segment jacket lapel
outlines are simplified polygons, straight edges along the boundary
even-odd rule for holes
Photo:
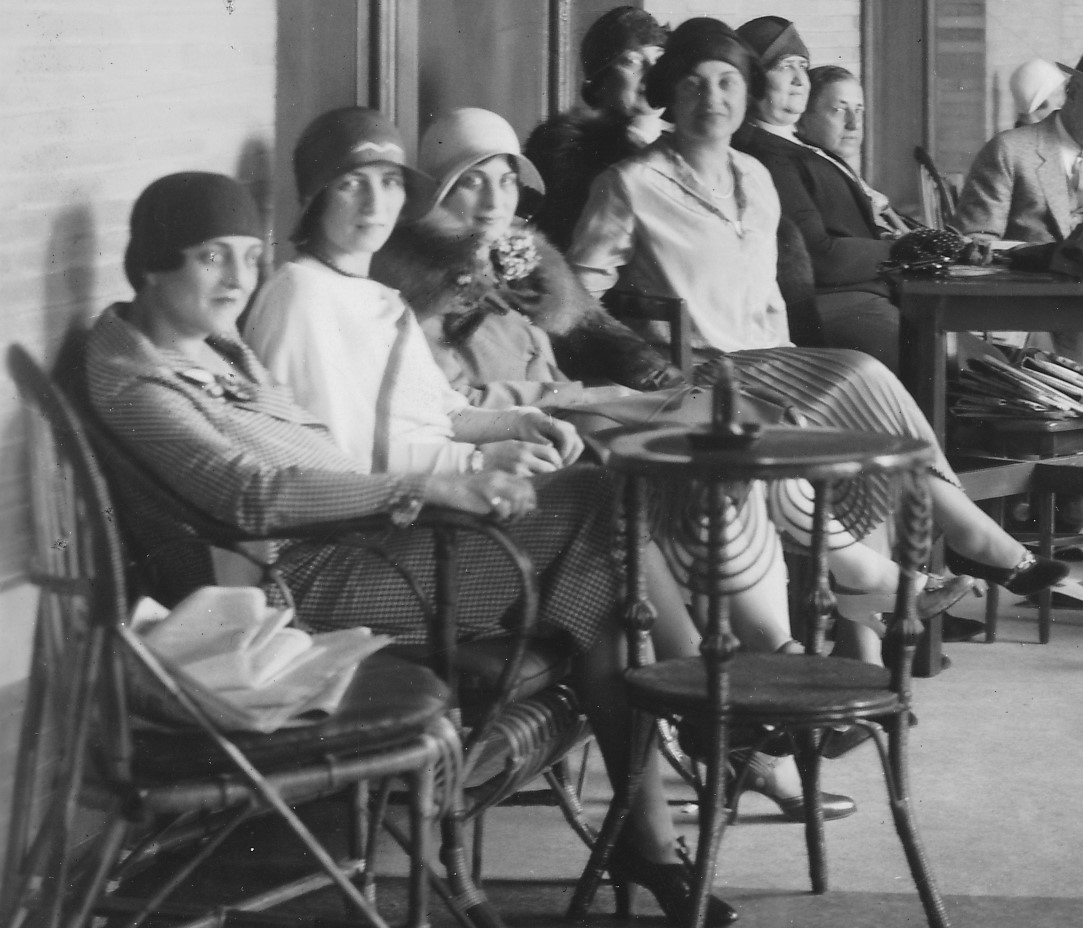
[[[870,230],[876,230],[876,219],[870,198],[848,165],[836,156],[829,152],[818,149],[812,154],[825,159],[834,165],[843,176],[855,201],[861,210],[863,217]]]
[[[1041,123],[1037,154],[1039,161],[1036,174],[1056,228],[1056,236],[1058,240],[1066,240],[1071,230],[1071,214],[1072,210],[1063,165],[1060,155],[1060,145],[1054,117],[1049,117]]]

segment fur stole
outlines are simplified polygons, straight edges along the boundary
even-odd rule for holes
[[[512,229],[512,236],[532,242],[537,259],[529,273],[509,279],[498,276],[491,267],[480,266],[474,239],[462,235],[447,216],[438,210],[421,221],[397,228],[383,249],[375,254],[370,271],[372,278],[399,291],[422,322],[436,316],[444,317],[445,337],[467,341],[472,331],[468,322],[471,314],[519,311],[550,337],[560,369],[572,379],[591,381],[609,380],[639,389],[653,389],[674,382],[674,372],[664,357],[636,334],[609,315],[581,285],[562,256],[539,232],[520,222]]]

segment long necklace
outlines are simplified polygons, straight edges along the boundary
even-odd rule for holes
[[[726,172],[730,181],[729,190],[723,193],[717,192],[712,186],[711,191],[712,198],[716,200],[723,200],[730,199],[734,193],[736,185],[736,181],[731,168],[727,162],[727,168]]]
[[[736,175],[731,160],[727,157],[726,172],[729,176],[730,181],[729,190],[724,193],[717,193],[712,186],[710,190],[712,201],[716,204],[715,211],[723,220],[733,226],[738,236],[743,238],[744,230],[742,215],[744,205],[739,199],[735,206],[736,215],[732,217],[722,211],[721,206],[724,202],[733,198],[736,191]]]

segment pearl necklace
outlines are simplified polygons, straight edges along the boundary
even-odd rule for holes
[[[725,200],[733,197],[735,189],[736,181],[731,169],[727,171],[730,181],[729,190],[724,193],[719,193],[712,186],[711,191],[712,199],[719,200]]]

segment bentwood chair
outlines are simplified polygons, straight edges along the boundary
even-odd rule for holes
[[[942,229],[951,220],[957,205],[957,198],[947,179],[941,174],[927,150],[922,146],[915,146],[914,157],[918,165],[923,220],[928,227]]]
[[[429,639],[427,646],[388,649],[375,656],[409,660],[404,681],[427,665],[450,692],[447,713],[463,746],[456,784],[443,806],[441,858],[446,870],[446,883],[430,871],[431,883],[462,923],[478,927],[502,924],[499,916],[476,886],[480,873],[484,815],[489,808],[510,798],[541,773],[573,830],[587,843],[593,840],[564,758],[589,738],[589,728],[573,691],[563,682],[570,670],[571,650],[563,641],[536,635],[538,586],[532,565],[497,523],[458,512],[426,509],[412,527],[394,529],[385,517],[282,531],[293,537],[347,538],[349,543],[379,550],[391,531],[422,533],[432,546],[437,587],[427,595],[412,576],[402,578],[418,597],[419,611],[428,621]],[[77,378],[67,393],[74,426],[85,433],[110,482],[136,497],[143,517],[135,524],[123,510],[110,510],[127,544],[131,583],[169,605],[201,585],[217,582],[224,550],[258,562],[259,571],[274,576],[274,565],[261,562],[257,541],[193,508],[119,446],[80,399],[81,367],[77,350],[66,366]],[[507,637],[466,644],[457,644],[455,604],[460,575],[456,543],[466,534],[480,535],[491,546],[494,558],[506,558],[517,571],[522,594],[517,614],[509,617]],[[382,824],[400,844],[409,848],[412,838],[391,820]],[[465,825],[474,825],[474,853],[471,867],[464,849]],[[156,543],[147,545],[140,533],[148,529]],[[387,801],[386,789],[376,807],[378,812]]]
[[[171,899],[173,892],[238,827],[258,814],[276,814],[306,849],[317,869],[309,876],[214,905],[213,911],[258,912],[323,886],[335,886],[365,924],[385,926],[374,902],[371,863],[375,830],[368,827],[367,784],[403,779],[410,799],[410,925],[427,925],[427,862],[433,818],[452,806],[461,773],[460,739],[447,717],[450,693],[428,669],[382,654],[367,660],[351,684],[340,709],[324,722],[265,734],[224,731],[129,626],[127,563],[109,491],[80,422],[67,400],[24,351],[16,346],[9,353],[10,368],[28,411],[34,543],[31,577],[42,593],[20,749],[0,912],[2,924],[78,927],[109,913],[134,926],[163,913],[194,926],[222,916],[196,911]],[[336,860],[293,809],[298,803],[351,790],[354,814],[348,859]],[[189,851],[144,899],[129,898],[122,884],[159,856],[183,848]],[[141,713],[150,705],[170,706],[170,724]],[[89,838],[81,839],[80,825],[89,812]]]
[[[591,902],[641,779],[641,770],[656,737],[655,719],[677,717],[705,750],[706,774],[699,790],[699,837],[695,863],[695,904],[688,928],[701,928],[704,920],[721,838],[731,816],[727,809],[728,755],[733,730],[763,732],[751,745],[754,751],[783,736],[790,740],[802,779],[811,882],[814,893],[827,891],[827,874],[819,773],[826,729],[851,724],[867,730],[879,750],[894,821],[931,927],[943,928],[949,923],[916,829],[909,792],[908,758],[912,660],[922,628],[914,610],[914,578],[928,551],[931,514],[925,472],[932,450],[920,441],[868,433],[771,427],[752,438],[722,415],[714,427],[619,431],[610,438],[607,465],[625,474],[629,589],[627,623],[633,668],[625,676],[634,717],[628,782],[615,785],[615,797],[571,904],[569,917],[581,920]],[[751,480],[806,479],[815,489],[812,553],[814,581],[805,603],[808,632],[803,656],[739,652],[729,626],[729,602],[724,583],[730,547],[741,543],[727,540],[726,513],[732,500],[742,498]],[[821,657],[826,623],[835,603],[826,576],[827,527],[833,493],[846,481],[870,473],[895,474],[901,498],[898,559],[902,572],[896,610],[886,636],[887,669],[848,659]],[[707,598],[707,624],[700,657],[647,663],[647,636],[655,615],[644,590],[642,547],[648,521],[648,485],[663,480],[697,481],[702,487],[699,508],[686,519],[692,588]],[[732,397],[720,403],[717,385],[715,409],[733,409]],[[732,785],[732,794],[739,797],[744,773]]]

